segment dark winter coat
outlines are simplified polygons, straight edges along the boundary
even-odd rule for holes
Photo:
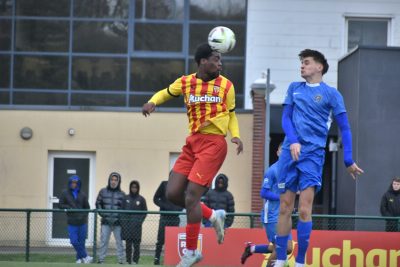
[[[81,185],[80,178],[76,175],[69,177],[68,185],[68,189],[64,190],[60,196],[59,205],[58,205],[60,209],[90,209],[87,196],[84,192],[80,191]],[[68,225],[81,226],[79,225],[87,224],[88,218],[88,212],[67,212],[67,221]],[[71,187],[71,183],[73,180],[77,181],[77,186],[75,196]]]
[[[387,191],[382,197],[381,201],[380,210],[382,216],[395,217],[396,217],[400,216],[400,191],[394,191],[393,188],[392,183],[391,183],[388,190]]]
[[[153,200],[154,204],[158,206],[160,209],[160,211],[182,211],[183,208],[173,204],[166,198],[166,193],[167,181],[162,181],[155,193]],[[178,217],[178,215],[161,215],[164,216],[174,216]]]
[[[143,213],[131,213],[133,214],[125,213],[120,213],[120,221],[122,229],[122,239],[127,240],[141,241],[142,231],[142,225],[145,219],[147,214]],[[136,181],[132,181],[129,186],[131,189],[132,184],[136,184],[138,188],[137,194],[130,193],[129,195],[125,196],[122,206],[122,210],[130,210],[135,211],[133,210],[147,211],[146,200],[139,194],[140,190],[140,184]]]
[[[114,172],[110,174],[108,181],[108,186],[100,190],[97,197],[96,204],[96,209],[118,210],[122,210],[122,204],[125,198],[125,194],[120,188],[121,181],[121,177],[119,173]],[[99,215],[102,217],[101,222],[102,224],[115,225],[120,225],[119,217],[119,213],[111,213],[99,212]],[[118,177],[118,186],[113,190],[110,185],[110,181],[112,176]]]
[[[202,199],[203,203],[214,210],[221,209],[225,210],[226,212],[233,213],[235,212],[235,205],[233,195],[227,190],[228,186],[228,177],[223,174],[219,174],[214,182],[214,189],[210,189]],[[233,216],[227,216],[225,222],[225,227],[229,227],[233,224],[234,218]],[[222,180],[225,185],[221,188],[218,187],[218,180]]]

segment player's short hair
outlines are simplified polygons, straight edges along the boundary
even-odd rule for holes
[[[307,57],[311,57],[317,62],[323,65],[322,75],[323,75],[327,72],[329,68],[329,63],[328,65],[327,60],[323,54],[316,50],[306,49],[302,51],[301,51],[299,55],[300,59],[306,58]]]
[[[400,177],[394,177],[392,182],[396,182],[400,183]]]
[[[213,51],[209,44],[207,43],[202,43],[204,44],[200,44],[196,49],[194,58],[198,66],[200,65],[200,60],[204,58],[207,59],[211,56]]]

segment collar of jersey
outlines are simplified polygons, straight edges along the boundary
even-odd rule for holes
[[[320,86],[320,83],[311,83],[313,84],[306,82],[306,85],[310,87],[316,87]]]

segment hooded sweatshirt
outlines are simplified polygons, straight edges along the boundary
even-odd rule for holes
[[[202,199],[203,203],[214,210],[221,209],[225,210],[227,212],[231,213],[235,212],[235,205],[233,195],[227,190],[228,186],[228,177],[224,174],[219,174],[216,178],[214,182],[214,189],[210,189]],[[225,223],[226,228],[232,225],[234,218],[233,216],[227,216]],[[224,183],[222,188],[218,187],[218,184],[220,180]]]
[[[146,217],[146,213],[120,213],[120,221],[122,228],[122,239],[127,240],[129,239],[139,241],[141,240],[142,232],[142,225]],[[123,210],[138,211],[147,211],[147,207],[146,200],[140,194],[140,185],[138,181],[132,180],[129,186],[129,194],[125,196],[125,198],[122,207]],[[133,184],[137,186],[138,190],[135,194],[130,190]]]
[[[104,188],[99,191],[96,202],[96,208],[98,209],[117,210],[121,210],[125,195],[123,191],[122,192],[120,188],[121,180],[121,175],[116,172],[112,172],[109,176],[108,183],[107,187]],[[119,213],[99,212],[100,216],[102,217],[101,222],[102,224],[115,225],[120,225],[119,218]],[[118,182],[116,188],[111,188],[111,179],[113,176],[117,176]]]
[[[387,191],[382,197],[381,201],[380,210],[382,216],[392,217],[396,217],[400,216],[400,190],[396,191],[394,190],[392,185],[393,181],[392,181]]]
[[[69,178],[68,183],[68,189],[64,190],[61,195],[59,203],[59,209],[90,209],[87,196],[84,192],[81,192],[81,181],[78,175],[74,175]],[[88,212],[67,212],[67,224],[77,226],[87,224]],[[77,187],[74,189],[72,189],[71,185],[73,181],[77,181]]]

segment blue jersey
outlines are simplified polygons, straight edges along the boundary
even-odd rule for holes
[[[274,201],[272,200],[265,200],[264,208],[262,211],[261,216],[263,223],[276,223],[278,222],[279,210],[279,204],[280,204],[279,200]],[[271,191],[271,192],[279,195],[278,182],[278,175],[277,177],[278,172],[277,163],[275,163],[269,167],[264,176],[264,179],[262,187],[267,189]]]
[[[290,84],[284,101],[284,105],[293,105],[293,111],[292,120],[297,135],[302,146],[301,150],[306,152],[315,150],[316,149],[325,148],[327,136],[331,120],[331,113],[335,116],[341,113],[346,112],[342,95],[334,88],[327,85],[326,83],[322,82],[318,84],[309,84],[305,82],[295,82]],[[289,149],[290,144],[286,137],[282,148]]]

